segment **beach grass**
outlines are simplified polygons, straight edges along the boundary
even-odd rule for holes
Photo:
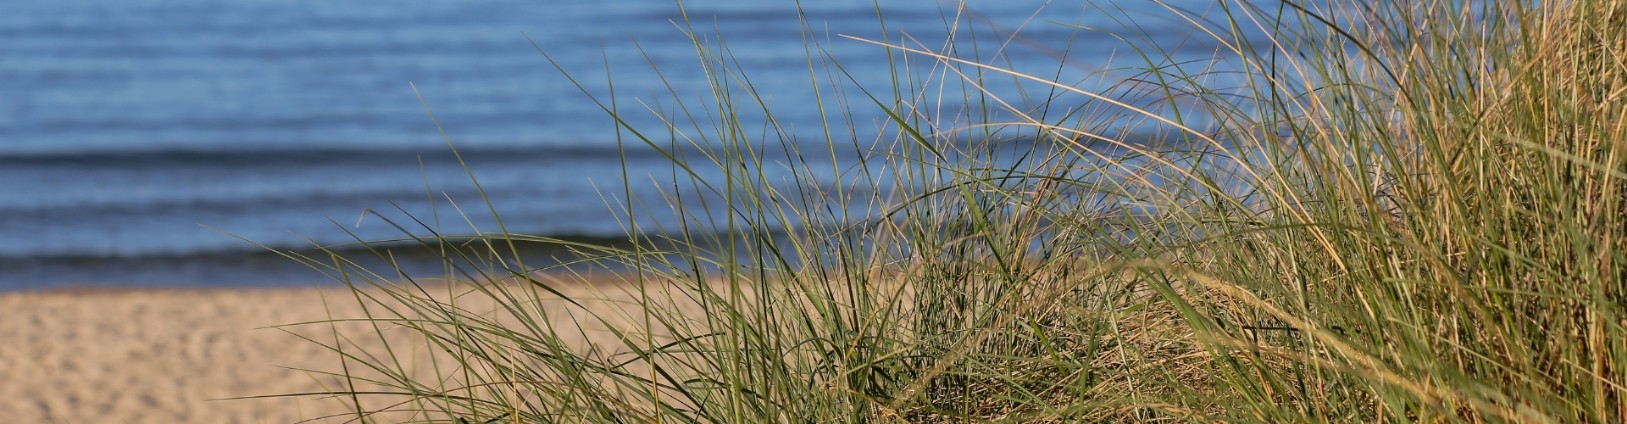
[[[658,150],[671,162],[668,204],[638,204],[631,191],[605,194],[627,226],[629,243],[608,246],[552,240],[491,228],[458,238],[426,221],[397,224],[439,232],[413,240],[445,258],[446,275],[426,276],[350,266],[345,257],[300,257],[356,288],[378,334],[416,333],[430,352],[454,364],[424,379],[396,350],[360,351],[338,334],[327,341],[349,386],[325,393],[357,406],[344,420],[458,422],[1627,422],[1627,21],[1627,5],[1612,1],[1332,2],[1217,2],[1210,11],[1154,8],[1214,50],[1208,60],[1180,60],[1111,3],[1091,10],[1123,18],[1121,57],[1092,73],[1106,90],[1058,80],[1071,61],[1062,45],[1054,76],[1002,68],[1003,53],[921,44],[912,38],[826,39],[805,22],[808,89],[814,91],[825,128],[786,129],[720,35],[684,20],[706,82],[714,97],[648,109],[609,97],[584,101],[613,117],[624,149]],[[874,44],[893,64],[890,86],[860,87],[822,47],[834,42]],[[515,243],[564,242],[580,253],[573,266],[530,267]],[[565,296],[559,286],[586,284],[622,300]],[[640,129],[621,117],[654,113],[668,126]],[[673,225],[653,226],[639,216],[658,212],[679,217]],[[449,221],[491,205],[464,205],[438,218]],[[885,123],[877,134],[852,131],[877,116]],[[399,399],[386,408],[363,409],[363,398]],[[952,15],[949,25],[975,25],[967,15]]]

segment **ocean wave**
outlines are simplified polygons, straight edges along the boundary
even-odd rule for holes
[[[0,166],[67,166],[132,167],[159,165],[208,166],[350,164],[357,165],[369,163],[403,164],[456,162],[460,156],[466,161],[505,162],[567,159],[613,161],[623,156],[634,159],[659,158],[663,155],[648,148],[623,150],[611,145],[458,147],[437,149],[389,147],[268,147],[263,145],[276,143],[257,143],[263,147],[238,148],[169,147],[150,149],[105,149],[16,152],[0,152]]]

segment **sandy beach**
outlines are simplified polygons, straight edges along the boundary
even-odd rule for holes
[[[338,371],[341,362],[337,353],[295,334],[331,342],[337,333],[364,350],[396,335],[382,336],[359,323],[273,328],[280,325],[366,316],[351,292],[342,287],[274,289],[192,290],[71,290],[0,293],[0,332],[7,342],[0,344],[0,416],[7,422],[67,423],[244,423],[347,422],[348,404],[336,398],[311,397],[232,400],[238,397],[320,392],[342,387],[343,379],[299,370]],[[574,297],[598,299],[588,307],[609,309],[626,307],[626,300],[586,285],[566,285],[561,288]],[[408,350],[396,352],[407,359],[406,368],[431,369],[420,344],[404,343]],[[584,347],[614,344],[614,339],[601,340],[593,325],[585,325],[580,340],[569,341]]]

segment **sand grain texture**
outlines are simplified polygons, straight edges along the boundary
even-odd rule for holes
[[[347,411],[347,404],[331,398],[298,398],[218,400],[233,397],[327,391],[339,386],[342,380],[283,367],[337,371],[340,357],[331,350],[270,327],[292,323],[364,316],[350,291],[340,288],[303,288],[297,289],[205,290],[184,291],[140,290],[0,293],[0,333],[6,337],[0,350],[0,421],[42,423],[244,423],[343,422],[355,417],[320,419]],[[368,325],[352,323],[338,327],[340,334],[363,336],[351,340],[364,349],[382,344]],[[586,349],[616,346],[614,337],[599,341],[593,328],[584,328],[579,340],[566,341]],[[431,370],[421,343],[404,343],[408,366]],[[315,325],[294,330],[322,341],[332,341],[335,327]],[[613,295],[590,303],[594,309],[628,308],[626,300]],[[603,295],[596,289],[578,287],[565,289],[586,298]]]

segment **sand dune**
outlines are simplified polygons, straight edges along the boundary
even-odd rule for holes
[[[101,290],[0,293],[0,376],[0,416],[5,422],[72,423],[290,423],[305,420],[341,423],[355,416],[321,419],[348,411],[346,402],[331,398],[222,400],[234,397],[326,391],[343,383],[340,379],[291,369],[337,370],[340,363],[337,353],[270,326],[364,315],[350,291],[341,288],[229,290]],[[625,302],[586,287],[575,287],[583,296],[604,299],[598,308],[626,307]],[[319,340],[333,341],[333,327],[317,325],[292,330]],[[598,344],[590,328],[575,342],[585,346]],[[366,333],[367,326],[340,327],[340,334]],[[377,337],[354,339],[363,348],[381,343]],[[403,354],[414,359],[432,356],[410,351]]]

